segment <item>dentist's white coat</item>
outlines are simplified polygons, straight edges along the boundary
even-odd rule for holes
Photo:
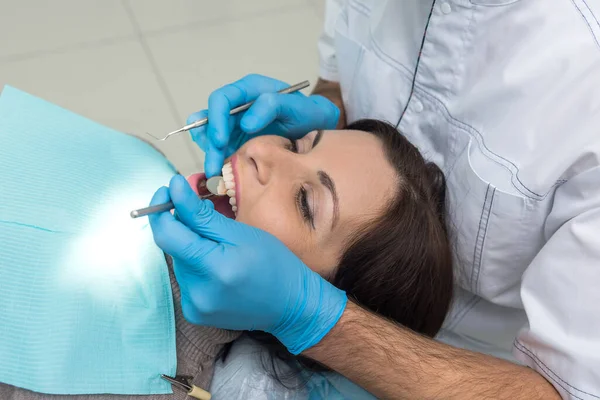
[[[437,163],[447,175],[449,221],[456,250],[455,258],[459,283],[458,298],[438,339],[448,343],[518,361],[538,370],[567,399],[600,400],[600,3],[593,0],[436,0],[428,27],[412,96],[411,84],[433,0],[327,0],[325,32],[319,44],[321,78],[341,82],[348,122],[367,117],[397,122],[407,102],[408,108],[398,128],[431,160]]]

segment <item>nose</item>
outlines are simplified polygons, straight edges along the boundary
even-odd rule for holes
[[[267,185],[277,177],[282,177],[286,174],[290,174],[299,169],[292,164],[298,164],[297,155],[282,147],[280,143],[275,143],[267,138],[258,138],[247,143],[244,155],[248,162],[256,167],[257,175],[257,179],[261,185]]]

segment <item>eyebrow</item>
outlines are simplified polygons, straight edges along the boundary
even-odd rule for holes
[[[334,183],[330,176],[324,171],[318,171],[319,180],[330,192],[332,196],[333,200],[333,209],[332,230],[337,223],[339,219],[339,200]]]
[[[323,135],[323,130],[318,130],[313,141],[311,149],[314,149],[320,141]]]

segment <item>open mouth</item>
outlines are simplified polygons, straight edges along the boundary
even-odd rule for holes
[[[229,218],[235,219],[235,213],[230,202],[230,196],[214,196],[209,199],[214,205],[216,211]],[[206,187],[206,175],[203,173],[196,173],[186,178],[188,182],[196,194],[200,196],[211,194]]]
[[[218,189],[219,194],[227,194],[224,196],[214,196],[209,199],[215,206],[215,210],[229,218],[235,219],[238,207],[237,203],[238,199],[233,168],[232,163],[234,160],[226,163],[222,170],[222,175],[223,179]],[[186,178],[188,182],[196,194],[200,196],[211,194],[210,193],[206,186],[206,175],[203,173],[197,173]]]

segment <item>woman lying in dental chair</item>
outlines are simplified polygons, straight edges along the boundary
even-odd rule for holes
[[[441,327],[451,300],[453,279],[450,249],[444,219],[445,182],[442,172],[432,163],[427,163],[415,148],[389,124],[373,120],[363,120],[350,124],[344,131],[314,131],[294,142],[275,136],[263,136],[247,141],[222,169],[229,196],[214,200],[215,208],[223,214],[271,233],[288,246],[305,264],[343,290],[357,302],[367,308],[427,336],[434,336]],[[178,374],[191,375],[196,386],[209,388],[216,358],[227,359],[229,345],[240,333],[193,325],[187,322],[181,312],[179,290],[169,264],[175,304]],[[173,395],[131,396],[98,395],[58,396],[39,394],[0,383],[0,398],[8,400],[61,399],[185,399],[187,394],[175,390]],[[268,335],[251,332],[247,334],[259,341],[271,359],[304,371],[325,370],[322,366],[301,357],[294,357]],[[203,174],[188,177],[192,189],[202,195]],[[278,368],[267,367],[265,373],[277,375]]]

